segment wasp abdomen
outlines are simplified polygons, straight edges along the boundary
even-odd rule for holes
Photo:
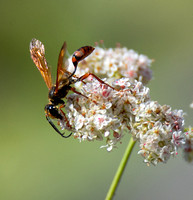
[[[72,61],[75,67],[77,65],[79,61],[83,60],[85,58],[93,52],[95,48],[94,48],[90,46],[85,46],[80,48],[76,51],[75,51],[72,57]]]

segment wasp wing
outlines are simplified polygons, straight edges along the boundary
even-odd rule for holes
[[[59,88],[59,87],[63,85],[63,82],[65,82],[71,74],[66,68],[67,68],[68,62],[67,58],[66,57],[67,45],[65,41],[60,51],[59,57],[58,60],[57,71],[56,86],[55,90],[56,92]]]
[[[31,57],[36,66],[40,72],[48,88],[51,89],[52,85],[52,82],[50,68],[48,66],[47,62],[45,58],[45,50],[44,46],[40,41],[36,39],[32,39],[32,41],[30,43],[30,51]]]
[[[58,87],[63,87],[63,85],[68,83],[69,79],[73,76],[76,76],[73,74],[75,74],[77,67],[78,63],[88,56],[89,55],[94,51],[94,48],[90,46],[86,46],[82,47],[73,53],[72,60],[74,66],[74,70],[72,73],[66,70],[68,63],[67,64],[66,52],[67,46],[65,41],[60,51],[59,57],[58,60],[57,72],[56,87],[55,91],[56,91],[60,88]]]

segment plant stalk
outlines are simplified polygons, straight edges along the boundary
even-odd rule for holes
[[[126,166],[128,160],[130,156],[134,146],[136,142],[137,141],[134,141],[132,137],[131,138],[127,147],[124,154],[119,166],[115,175],[112,182],[106,197],[105,200],[111,200],[113,197],[119,183],[124,170]]]

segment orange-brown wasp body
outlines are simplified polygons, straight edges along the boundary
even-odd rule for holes
[[[92,74],[88,73],[78,78],[73,75],[75,74],[77,67],[78,63],[92,53],[94,49],[93,47],[89,46],[82,47],[73,53],[72,60],[74,66],[74,70],[71,74],[69,71],[66,70],[65,53],[66,55],[66,43],[65,41],[60,51],[57,68],[57,74],[56,83],[54,86],[52,83],[50,68],[48,66],[47,62],[45,58],[45,53],[44,46],[39,40],[33,39],[32,40],[30,44],[30,51],[31,57],[36,66],[40,72],[49,90],[49,92],[48,97],[50,102],[45,106],[45,108],[46,118],[51,125],[62,137],[66,138],[70,136],[72,134],[65,136],[64,134],[66,133],[61,133],[52,121],[51,118],[54,119],[65,120],[70,127],[64,112],[60,109],[66,105],[62,99],[66,97],[69,91],[71,90],[76,93],[82,95],[82,94],[76,91],[71,85],[77,82],[78,81],[82,81],[90,75]],[[99,79],[98,77],[95,78]]]

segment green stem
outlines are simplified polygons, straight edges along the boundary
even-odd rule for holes
[[[135,142],[132,137],[131,138],[124,154],[120,164],[115,175],[108,192],[106,197],[105,200],[111,200],[114,194],[119,182],[120,182],[121,177],[126,166],[128,160],[130,156],[134,146]]]

